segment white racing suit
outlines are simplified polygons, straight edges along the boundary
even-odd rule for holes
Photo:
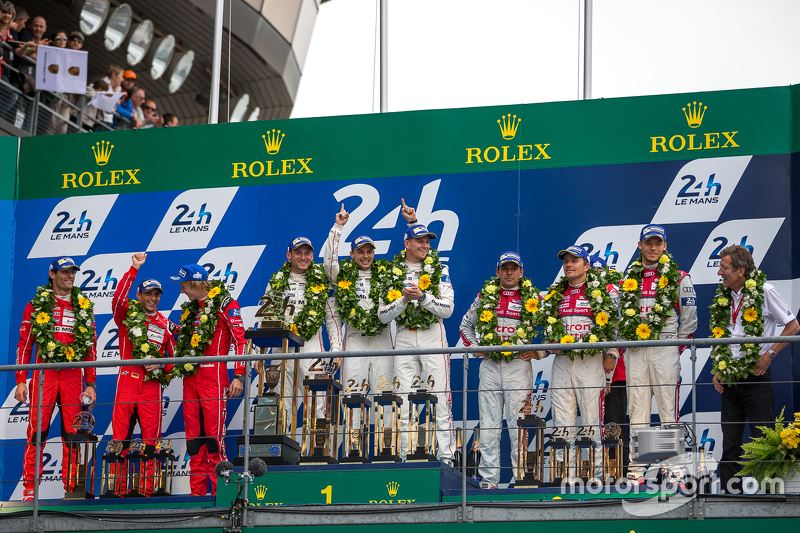
[[[593,438],[595,445],[595,476],[599,478],[602,474],[601,424],[600,411],[600,396],[605,385],[605,372],[603,368],[603,354],[596,354],[582,358],[578,354],[571,360],[569,356],[556,352],[552,368],[552,404],[553,421],[556,428],[555,436],[559,433],[568,441],[570,449],[569,472],[567,482],[574,482],[577,477],[575,439],[583,436]],[[589,333],[595,322],[590,303],[584,294],[585,284],[576,287],[569,285],[559,306],[559,318],[563,323],[566,333],[574,337],[577,343]],[[617,306],[619,298],[617,287],[608,284],[606,288]],[[580,409],[582,426],[577,427],[577,410]],[[608,350],[614,354],[617,350]]]
[[[288,323],[295,315],[299,314],[305,304],[305,297],[306,279],[305,274],[290,273],[289,277],[288,286],[284,293],[283,311]],[[335,298],[327,297],[325,304],[325,321],[332,353],[341,351],[341,332],[339,318],[335,308]],[[278,386],[278,392],[286,397],[288,415],[286,420],[290,433],[295,426],[294,413],[291,407],[295,360],[287,360],[287,369],[285,383]],[[297,402],[298,406],[303,400],[304,389],[302,383],[305,378],[310,376],[309,369],[313,366],[320,369],[328,360],[310,359],[299,359],[300,374],[297,378]],[[300,353],[325,351],[322,336],[322,327],[299,349]],[[324,398],[320,396],[317,400],[316,417],[321,418],[325,416]],[[270,353],[282,353],[282,348],[272,348]],[[271,289],[269,283],[265,291],[265,296],[270,295]]]
[[[627,376],[627,389],[630,420],[631,425],[630,432],[631,437],[630,448],[631,460],[630,471],[637,475],[643,473],[645,465],[634,467],[632,458],[633,446],[632,436],[636,430],[649,426],[651,418],[651,397],[655,398],[661,424],[675,423],[679,412],[678,393],[680,370],[680,348],[666,346],[646,348],[630,348],[626,350],[625,361]],[[691,338],[696,330],[697,323],[696,295],[690,276],[681,270],[678,292],[678,300],[659,335],[659,339]],[[645,265],[640,290],[639,306],[643,317],[649,313],[656,302],[656,290],[660,276],[655,265]],[[663,306],[672,302],[662,302]]]
[[[393,358],[388,355],[380,357],[343,358],[341,370],[341,379],[343,387],[343,394],[348,395],[356,393],[373,396],[387,390],[395,390],[397,386],[393,370]],[[346,325],[343,338],[343,351],[352,351],[392,350],[394,344],[391,334],[391,327],[387,327],[378,335],[370,337],[361,331]],[[342,229],[341,225],[335,224],[331,229],[323,249],[323,266],[332,285],[336,285],[339,272],[339,246]],[[356,292],[359,300],[359,306],[366,310],[376,308],[379,304],[369,298],[372,283],[370,270],[359,270],[358,277],[353,288]],[[353,425],[360,423],[360,411],[356,410],[353,414]],[[341,317],[347,323],[346,317]]]
[[[479,371],[479,410],[481,433],[480,447],[481,459],[479,470],[480,477],[495,486],[499,483],[501,474],[500,443],[503,418],[506,420],[511,446],[512,483],[514,483],[517,465],[518,443],[517,421],[525,400],[532,391],[533,383],[532,364],[528,361],[524,361],[518,357],[519,353],[515,353],[516,357],[510,361],[502,361],[490,358],[481,360]],[[509,290],[500,288],[500,301],[495,308],[498,324],[495,333],[500,340],[507,340],[514,334],[519,323],[523,303],[521,299],[519,288]],[[480,295],[478,296],[462,319],[460,328],[461,336],[464,346],[481,345],[475,331],[480,312]]]
[[[404,397],[401,426],[401,454],[404,460],[408,452],[408,392],[423,388],[435,393],[438,397],[436,425],[437,429],[438,458],[451,460],[455,450],[455,432],[451,408],[452,401],[450,387],[450,354],[428,354],[430,355],[394,356],[394,371],[399,383],[399,391]],[[442,264],[443,274],[438,286],[439,294],[437,299],[429,292],[423,292],[423,302],[413,301],[406,304],[401,297],[390,303],[381,305],[379,309],[379,319],[386,324],[399,317],[408,305],[421,305],[426,309],[439,317],[438,322],[427,328],[409,328],[397,322],[396,349],[430,348],[443,348],[448,346],[443,320],[451,316],[454,305],[454,292],[450,281],[448,267]],[[406,262],[407,274],[406,282],[418,283],[423,264]]]

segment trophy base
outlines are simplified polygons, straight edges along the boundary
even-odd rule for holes
[[[95,495],[90,492],[83,490],[79,491],[67,492],[63,498],[63,500],[78,500],[95,499]]]
[[[339,464],[338,460],[332,457],[327,456],[322,454],[315,454],[313,455],[300,457],[299,464],[304,465],[316,465],[335,464]]]
[[[397,462],[402,462],[402,458],[398,455],[394,454],[381,454],[379,455],[375,455],[372,460],[372,463]]]
[[[557,487],[561,486],[564,482],[564,478],[558,477],[553,479],[549,482],[546,485],[550,487]]]
[[[532,478],[517,480],[515,483],[514,488],[540,488],[545,486],[545,482]]]
[[[116,493],[112,491],[108,491],[105,493],[100,495],[99,498],[102,499],[119,499],[123,497],[121,496]]]
[[[127,493],[122,497],[125,498],[142,498],[146,497],[145,494],[141,493],[138,491],[132,491]]]
[[[267,465],[295,465],[299,464],[300,451],[300,444],[286,435],[251,435],[249,439],[250,441],[250,458],[260,457]],[[232,461],[235,466],[243,466],[244,462],[244,436],[239,436],[236,441],[239,452],[239,456]]]
[[[363,457],[359,455],[352,455],[350,456],[342,457],[339,463],[357,463],[368,464],[372,461],[367,457]]]
[[[408,454],[405,462],[425,462],[438,461],[437,457],[434,455],[426,453],[416,453],[412,454]]]
[[[171,497],[172,495],[170,492],[164,489],[160,489],[156,491],[154,491],[151,495],[151,497]]]

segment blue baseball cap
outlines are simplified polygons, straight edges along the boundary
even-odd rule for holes
[[[592,268],[603,268],[607,267],[607,262],[604,258],[597,254],[589,256],[589,263]]]
[[[498,269],[502,264],[511,262],[517,264],[520,268],[524,268],[520,255],[517,252],[509,251],[502,254],[499,259],[497,265]]]
[[[157,280],[153,279],[144,279],[139,285],[137,291],[142,293],[147,292],[151,290],[158,290],[164,293],[161,284]]]
[[[351,251],[356,250],[366,245],[372,245],[374,249],[375,247],[374,241],[370,237],[366,236],[359,236],[352,241],[351,246]]]
[[[645,241],[651,237],[658,237],[666,242],[666,235],[665,228],[659,225],[646,225],[641,231],[640,237],[640,241]]]
[[[61,256],[56,258],[51,262],[49,270],[51,271],[60,270],[67,270],[73,268],[79,271],[80,269],[71,257]]]
[[[558,259],[561,261],[566,254],[571,254],[577,257],[580,257],[584,259],[588,262],[589,260],[589,256],[587,252],[582,246],[572,245],[565,249],[560,251],[557,255]]]
[[[194,281],[206,281],[208,278],[208,273],[200,264],[189,264],[181,267],[177,276],[171,276],[171,280],[175,282]]]
[[[418,238],[426,236],[430,236],[431,239],[436,239],[437,237],[434,233],[430,232],[425,225],[420,224],[416,224],[408,228],[405,234],[405,239],[414,238]]]
[[[288,248],[289,252],[290,251],[294,250],[303,245],[306,245],[310,247],[313,252],[314,248],[309,238],[303,237],[298,237],[293,239],[290,244]]]

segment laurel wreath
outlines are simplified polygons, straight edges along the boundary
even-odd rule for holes
[[[521,277],[519,282],[521,300],[523,304],[520,314],[520,321],[513,335],[504,341],[496,333],[498,322],[496,309],[499,303],[501,290],[500,290],[498,277],[493,277],[486,281],[480,295],[477,310],[479,312],[476,330],[480,336],[480,345],[494,346],[531,344],[531,340],[539,334],[535,327],[539,306],[538,290],[528,278]],[[511,361],[517,356],[513,352],[494,352],[486,354],[491,358],[496,360]]]
[[[387,269],[388,264],[387,260],[373,260],[371,267],[371,276],[370,289],[368,298],[374,304],[369,310],[359,305],[359,299],[354,288],[359,276],[359,268],[355,261],[349,260],[341,260],[339,266],[338,281],[335,287],[335,293],[337,301],[337,309],[343,321],[350,327],[362,332],[369,337],[374,337],[384,330],[388,326],[379,320],[377,311],[381,288],[380,277]]]
[[[590,308],[595,322],[587,334],[582,338],[591,343],[614,340],[618,322],[616,308],[611,296],[606,289],[608,274],[606,270],[595,271],[590,269],[587,273],[586,282],[584,288],[584,295],[590,303]],[[546,342],[554,342],[562,344],[568,344],[577,342],[574,336],[567,334],[562,320],[559,316],[559,306],[564,297],[564,292],[569,288],[569,280],[563,276],[559,281],[551,286],[543,298],[540,311],[538,315],[538,323],[543,329]],[[568,355],[572,361],[577,354],[580,358],[606,352],[602,349],[584,349],[582,350],[563,350],[559,353]]]
[[[176,356],[181,357],[189,357],[201,355],[212,340],[219,317],[221,304],[231,297],[223,281],[212,281],[212,286],[202,304],[197,300],[187,302],[181,305],[182,312],[179,328],[179,338],[176,348]],[[173,377],[193,376],[198,368],[191,363],[174,365],[172,372]],[[196,319],[199,313],[199,320]]]
[[[625,278],[622,282],[620,299],[621,307],[621,316],[619,328],[619,337],[630,340],[645,340],[658,339],[659,335],[672,313],[678,297],[678,291],[680,280],[680,272],[677,265],[670,254],[666,250],[659,259],[657,267],[660,277],[657,283],[655,302],[651,311],[642,317],[639,304],[644,268],[640,258],[629,266]]]
[[[711,355],[713,361],[712,374],[719,373],[719,380],[723,382],[735,382],[743,380],[751,375],[760,356],[760,344],[747,343],[740,346],[740,359],[734,359],[729,345],[712,346]],[[761,337],[764,331],[764,320],[761,312],[765,297],[763,287],[767,277],[760,269],[754,269],[744,282],[740,312],[744,329],[744,337]],[[715,338],[731,337],[731,332],[727,327],[732,317],[732,290],[719,283],[714,299],[709,307],[711,335]]]
[[[305,277],[306,282],[304,291],[305,303],[301,311],[290,317],[289,329],[306,341],[310,340],[319,330],[325,320],[325,302],[327,298],[328,281],[322,266],[318,264],[312,263],[306,272]],[[288,289],[291,270],[291,263],[287,260],[278,272],[274,273],[269,282],[270,291],[276,301],[282,300],[284,292]]]
[[[80,361],[88,356],[95,341],[93,326],[94,320],[93,303],[76,287],[71,288],[71,301],[76,320],[72,333],[73,337],[73,343],[64,343],[54,338],[55,319],[54,314],[56,302],[51,283],[38,288],[32,302],[33,312],[31,318],[31,330],[38,348],[39,357],[45,362],[71,362]]]
[[[406,257],[406,251],[403,250],[393,258],[384,276],[382,293],[388,302],[392,302],[403,296],[402,292],[407,274]],[[423,262],[424,264],[418,283],[420,290],[429,292],[435,297],[439,297],[439,283],[442,277],[443,271],[438,252],[434,249],[430,248]],[[421,306],[417,300],[412,300],[401,314],[395,320],[397,324],[409,328],[427,328],[438,322],[439,317]]]
[[[128,328],[128,337],[132,344],[132,359],[139,359],[158,358],[164,356],[159,351],[160,346],[150,342],[147,336],[147,332],[146,315],[139,301],[130,299],[128,303],[128,313],[122,323]],[[162,371],[162,367],[152,371],[147,371],[145,381],[151,380],[155,380],[165,386],[169,384],[173,377],[173,373]]]

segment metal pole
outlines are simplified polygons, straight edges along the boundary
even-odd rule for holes
[[[32,518],[31,531],[38,531],[39,483],[41,472],[41,453],[42,445],[41,441],[42,421],[42,404],[43,400],[44,370],[38,370],[37,404],[36,408],[37,414],[36,441],[34,483],[33,515]],[[64,416],[62,411],[61,416]]]
[[[251,374],[252,366],[252,362],[248,361],[246,365],[243,396],[244,422],[243,420],[244,450],[244,469],[247,473],[249,462],[249,450],[250,438],[249,427],[250,395]],[[244,480],[243,496],[246,502],[248,498],[248,488],[249,476],[245,475]],[[247,514],[247,506],[245,505],[243,510],[242,519],[242,525],[246,525]],[[260,364],[264,364],[262,361]]]
[[[223,18],[224,0],[216,0],[213,46],[212,68],[209,109],[209,124],[218,124],[219,96],[220,79],[221,67],[221,55],[223,24]]]
[[[467,523],[466,496],[466,487],[467,483],[466,466],[466,460],[467,456],[466,451],[465,439],[462,439],[462,448],[461,452],[462,462],[461,468],[462,472],[462,489],[461,493],[462,515],[462,520]],[[463,354],[463,373],[462,396],[462,428],[466,428],[467,412],[467,386],[469,359],[469,354]]]
[[[695,492],[699,500],[700,488],[700,481],[698,475],[698,469],[697,452],[698,448],[697,443],[696,416],[697,418],[696,399],[696,362],[697,358],[696,351],[696,347],[693,343],[690,347],[691,352],[692,374],[692,431],[693,435],[692,442],[692,452],[693,470],[697,485]]]
[[[592,66],[592,6],[593,0],[584,0],[584,51],[583,74],[583,99],[591,99]]]
[[[388,10],[388,0],[379,0],[380,20],[380,112],[384,113],[388,111]]]

